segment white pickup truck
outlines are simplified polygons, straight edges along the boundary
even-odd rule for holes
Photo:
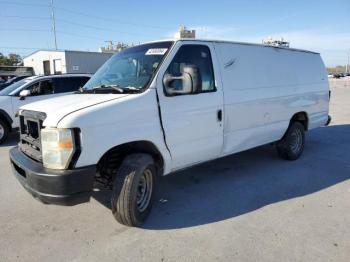
[[[328,124],[330,120],[328,113],[330,95],[326,70],[319,54],[309,51],[247,43],[203,40],[182,39],[178,40],[152,42],[127,49],[115,55],[100,68],[78,93],[34,103],[22,107],[20,111],[20,143],[10,151],[11,164],[15,175],[30,193],[44,202],[62,204],[74,204],[89,200],[95,179],[103,180],[107,186],[112,186],[111,203],[113,215],[120,223],[131,226],[140,226],[149,214],[158,177],[201,163],[265,144],[274,142],[278,153],[283,159],[292,160],[299,158],[303,151],[306,131]]]
[[[64,95],[77,91],[81,87],[90,79],[91,75],[87,74],[64,74],[62,75],[30,76],[13,83],[0,91],[0,144],[5,142],[10,132],[16,130],[19,126],[19,120],[17,116],[18,109],[22,106],[30,103]]]

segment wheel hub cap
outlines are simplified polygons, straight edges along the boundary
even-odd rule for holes
[[[302,134],[300,130],[299,129],[295,129],[293,133],[291,134],[290,145],[291,150],[295,153],[297,153],[301,150],[302,144]]]
[[[150,202],[151,197],[153,188],[153,179],[152,172],[148,169],[146,169],[141,176],[140,180],[139,181],[137,192],[137,207],[140,212],[143,212],[148,206]]]

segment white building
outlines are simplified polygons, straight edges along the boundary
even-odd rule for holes
[[[67,73],[95,73],[99,67],[113,55],[112,53],[91,52],[83,51],[61,50],[56,51],[50,50],[39,50],[23,58],[23,62],[24,66],[33,67],[34,71],[36,75],[62,74]]]

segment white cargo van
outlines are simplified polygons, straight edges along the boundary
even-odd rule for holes
[[[304,132],[328,124],[329,89],[326,70],[319,54],[310,51],[235,42],[181,39],[181,40],[152,42],[127,49],[115,55],[100,68],[79,93],[26,105],[20,109],[20,144],[9,152],[14,174],[31,194],[45,202],[63,204],[78,203],[89,199],[95,178],[112,187],[111,205],[113,214],[118,221],[126,225],[139,226],[146,218],[151,208],[157,177],[204,162],[269,143],[275,142],[278,154],[284,159],[295,160],[301,155],[304,147]]]

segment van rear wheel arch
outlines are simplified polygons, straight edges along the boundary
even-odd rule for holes
[[[309,124],[309,120],[307,112],[303,111],[302,111],[294,114],[290,120],[290,122],[288,128],[290,127],[293,122],[300,122],[304,127],[305,131],[309,130],[308,129]]]

